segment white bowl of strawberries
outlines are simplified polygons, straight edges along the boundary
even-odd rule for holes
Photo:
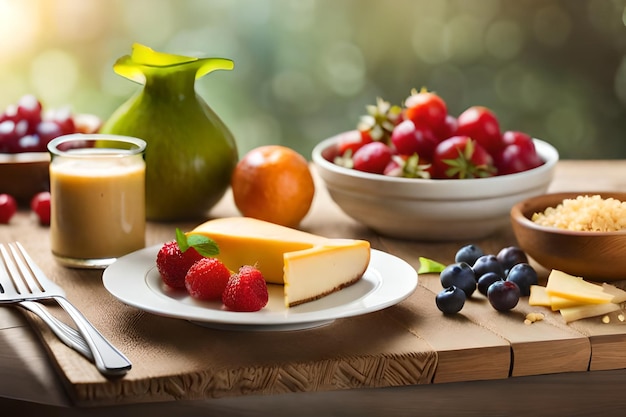
[[[321,142],[313,149],[312,159],[332,198],[346,214],[382,235],[410,240],[443,241],[476,239],[488,236],[510,225],[509,213],[514,204],[527,198],[545,193],[552,179],[559,156],[558,151],[548,143],[518,131],[501,131],[497,117],[491,110],[480,106],[472,106],[456,117],[448,113],[445,101],[431,91],[412,91],[402,106],[394,106],[380,99],[359,122],[356,130],[342,133]]]

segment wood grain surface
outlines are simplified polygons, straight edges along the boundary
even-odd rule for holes
[[[192,415],[200,410],[220,411],[221,415],[259,415],[271,409],[275,415],[287,415],[302,406],[300,415],[316,415],[339,406],[347,411],[341,415],[400,415],[409,410],[421,409],[424,415],[450,415],[441,410],[451,392],[463,396],[463,401],[484,416],[502,413],[510,395],[501,391],[491,413],[482,400],[497,386],[534,396],[536,402],[523,405],[525,410],[538,409],[542,402],[553,401],[565,415],[581,415],[582,403],[594,395],[597,410],[614,411],[626,406],[613,385],[624,380],[626,364],[626,326],[589,319],[566,325],[557,313],[547,312],[546,320],[529,325],[523,323],[525,313],[538,310],[523,301],[511,312],[499,314],[477,293],[458,316],[445,317],[435,308],[434,295],[441,287],[435,274],[420,276],[418,289],[406,300],[383,311],[336,322],[322,328],[298,332],[255,333],[214,331],[184,321],[151,315],[120,303],[103,289],[98,271],[76,271],[59,268],[50,257],[46,229],[37,225],[27,212],[21,212],[9,226],[0,226],[0,242],[20,240],[50,276],[64,285],[70,299],[135,363],[132,371],[121,381],[108,381],[99,375],[92,365],[56,340],[35,318],[11,308],[0,309],[0,395],[7,410],[13,407],[62,415],[102,415],[115,405],[116,414],[151,409],[157,415]],[[311,213],[302,224],[303,229],[327,236],[365,238],[376,248],[396,255],[418,269],[420,255],[450,263],[456,250],[466,242],[424,243],[397,240],[379,237],[341,213],[320,185]],[[561,161],[550,191],[575,191],[581,189],[626,190],[626,165],[621,161]],[[169,240],[174,227],[189,228],[196,223],[179,224],[149,224],[149,245]],[[511,230],[507,230],[476,243],[491,253],[515,242]],[[217,217],[236,214],[228,195],[210,214]],[[574,389],[579,395],[563,403],[558,396]],[[270,406],[282,403],[283,414]],[[537,266],[544,280],[547,272]],[[57,408],[77,404],[80,408]]]

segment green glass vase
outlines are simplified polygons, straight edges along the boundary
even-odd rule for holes
[[[148,220],[161,221],[189,220],[206,217],[211,208],[220,200],[229,186],[231,176],[238,159],[236,143],[231,132],[204,100],[195,91],[195,80],[215,70],[230,70],[235,66],[231,60],[220,58],[196,58],[157,52],[141,44],[133,44],[132,54],[120,57],[114,65],[114,72],[144,86],[143,88],[121,105],[102,126],[101,132],[142,138],[148,143],[145,153],[146,169],[146,216]]]

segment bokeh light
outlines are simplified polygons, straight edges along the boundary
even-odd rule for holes
[[[130,52],[133,41],[143,43],[157,50],[189,55],[226,57],[235,61],[235,70],[214,72],[197,81],[196,90],[233,131],[241,153],[263,144],[278,143],[293,147],[307,157],[316,143],[343,130],[353,129],[366,106],[380,97],[399,105],[414,88],[426,87],[442,95],[454,115],[475,104],[488,106],[498,114],[503,129],[522,130],[555,144],[563,158],[626,158],[626,143],[621,139],[626,129],[626,0],[367,0],[0,0],[0,108],[15,102],[24,94],[35,93],[50,107],[70,106],[75,112],[94,113],[104,119],[141,87],[112,72],[115,59]]]

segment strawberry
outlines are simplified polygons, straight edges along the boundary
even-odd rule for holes
[[[406,99],[404,104],[406,108],[406,118],[413,121],[418,126],[426,126],[434,131],[440,129],[445,122],[447,111],[447,106],[444,100],[434,92],[430,92],[424,88],[420,91],[413,89],[410,96]]]
[[[191,248],[182,252],[177,242],[173,240],[163,244],[158,253],[156,261],[157,267],[164,283],[170,287],[180,289],[185,288],[185,277],[190,267],[196,262],[203,258],[195,249]]]
[[[381,174],[384,172],[385,168],[392,158],[392,151],[389,146],[381,142],[372,142],[365,145],[356,151],[353,157],[353,168],[360,171],[371,173]]]
[[[455,178],[460,179],[489,177],[495,175],[496,171],[492,156],[479,144],[474,140],[467,136],[454,136],[439,143],[435,149],[433,160],[433,168],[434,178],[451,179]]]
[[[238,272],[232,275],[229,280],[222,296],[222,302],[227,309],[240,312],[252,312],[260,310],[267,305],[269,297],[267,286],[264,278],[261,272],[253,266],[245,265],[240,268]]]
[[[190,295],[195,298],[201,300],[221,300],[223,292],[231,276],[231,272],[228,269],[221,261],[216,258],[202,258],[190,267],[185,277],[185,287]]]
[[[391,160],[386,167],[383,173],[384,175],[391,176],[409,178],[422,178],[429,179],[431,178],[432,164],[415,154],[410,156],[404,155],[393,155]]]
[[[347,132],[341,135],[337,143],[338,151],[338,156],[344,157],[353,155],[358,149],[364,145],[373,141],[368,135],[364,135],[360,132],[356,130]]]
[[[181,289],[185,289],[185,277],[188,271],[193,264],[204,257],[214,256],[219,254],[219,249],[216,243],[208,237],[201,235],[187,235],[177,228],[176,231],[176,240],[167,242],[162,246],[157,254],[156,264],[163,281],[167,285],[173,288]]]
[[[389,145],[390,141],[390,135],[396,125],[402,121],[402,110],[401,106],[393,105],[381,98],[377,98],[376,105],[366,105],[367,114],[362,116],[357,126],[357,130],[361,133],[363,143],[368,143],[374,141],[379,141]]]

